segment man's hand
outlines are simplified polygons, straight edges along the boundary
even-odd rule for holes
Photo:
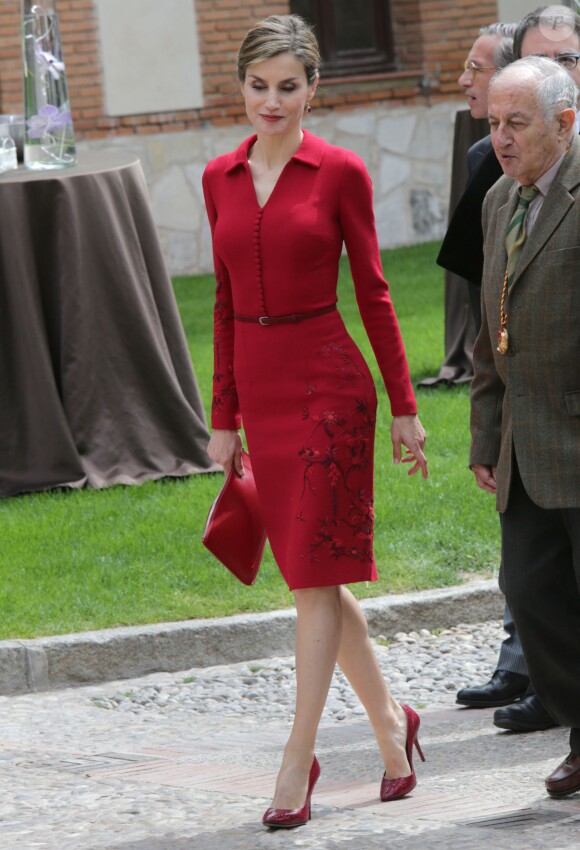
[[[403,459],[403,463],[414,463],[408,474],[412,475],[421,470],[423,479],[428,478],[427,461],[424,451],[426,433],[421,423],[416,415],[394,416],[391,427],[391,436],[393,447],[393,463],[400,463],[402,446],[405,446],[407,450]]]
[[[492,494],[495,494],[497,489],[496,480],[496,471],[497,467],[488,466],[480,464],[475,464],[470,467],[475,476],[477,484],[480,488]]]

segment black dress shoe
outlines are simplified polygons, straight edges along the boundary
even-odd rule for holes
[[[529,685],[529,677],[503,670],[496,670],[489,682],[483,686],[462,689],[457,694],[456,703],[474,708],[495,707],[509,705],[524,696]]]
[[[545,781],[546,788],[549,795],[554,798],[563,798],[580,790],[580,755],[571,754],[549,775]]]
[[[535,693],[526,696],[517,704],[498,709],[494,712],[493,723],[499,728],[517,732],[531,732],[545,730],[559,725],[546,710]]]

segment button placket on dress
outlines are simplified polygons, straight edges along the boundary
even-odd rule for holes
[[[261,230],[263,215],[263,210],[261,209],[257,212],[254,224],[253,244],[255,271],[258,291],[259,315],[263,317],[267,316],[264,287],[261,246]]]

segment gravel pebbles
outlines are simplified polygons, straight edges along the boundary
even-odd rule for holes
[[[295,672],[293,656],[205,668],[196,668],[174,676],[163,674],[156,683],[154,676],[150,677],[146,686],[124,692],[110,691],[103,685],[102,695],[92,697],[94,704],[104,709],[125,712],[166,714],[177,712],[200,714],[251,716],[255,718],[281,718],[293,715]],[[461,624],[453,628],[432,633],[426,630],[396,634],[390,642],[378,636],[375,642],[377,655],[385,677],[394,696],[400,701],[408,701],[416,706],[455,702],[455,692],[461,687],[486,683],[495,668],[500,644],[505,635],[500,621],[471,625]],[[343,674],[337,669],[330,690],[325,711],[327,718],[340,721],[363,715],[364,711]]]

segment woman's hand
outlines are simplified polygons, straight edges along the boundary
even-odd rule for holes
[[[393,463],[414,463],[412,467],[407,474],[412,475],[421,470],[423,479],[428,478],[427,461],[424,451],[426,433],[417,415],[394,416],[391,427],[391,436],[393,447]],[[406,447],[405,457],[401,459],[402,446]]]
[[[216,430],[212,432],[209,443],[207,448],[207,452],[211,460],[223,466],[226,474],[228,473],[233,462],[236,471],[239,476],[244,476],[244,470],[241,454],[242,450],[242,441],[239,433],[235,430]]]

